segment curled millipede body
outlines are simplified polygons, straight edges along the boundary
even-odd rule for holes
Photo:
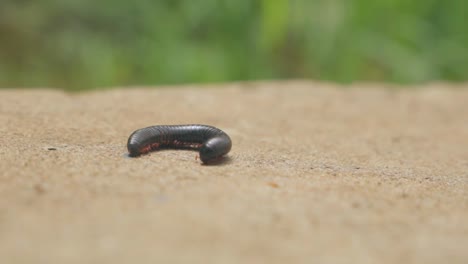
[[[190,149],[199,151],[200,158],[204,164],[216,160],[229,152],[231,148],[232,144],[230,137],[223,131],[215,127],[206,125],[193,124],[191,125],[158,125],[139,129],[133,132],[128,139],[127,148],[131,157],[136,157],[154,150],[163,149]]]

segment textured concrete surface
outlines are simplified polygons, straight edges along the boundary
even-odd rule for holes
[[[332,84],[308,82],[264,82],[152,89],[144,87],[72,94],[46,89],[24,90],[0,90],[0,263],[372,263],[468,263],[468,85],[433,84],[409,90],[377,84],[356,84],[350,87],[338,87]],[[166,150],[135,159],[125,158],[127,137],[136,129],[151,125],[197,123],[213,125],[225,130],[233,139],[233,148],[225,162],[217,166],[201,166],[195,152]]]

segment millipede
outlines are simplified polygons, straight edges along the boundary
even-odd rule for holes
[[[130,157],[136,157],[160,149],[182,149],[195,150],[199,151],[199,156],[202,162],[206,164],[219,160],[231,150],[232,142],[229,136],[222,130],[212,126],[196,124],[190,124],[188,125],[160,125],[152,126],[136,130],[129,137],[127,143],[127,147]]]

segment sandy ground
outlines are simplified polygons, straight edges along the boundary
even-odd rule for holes
[[[302,82],[269,83],[265,82],[203,86],[186,86],[174,89],[133,88],[72,94],[46,89],[24,90],[0,90],[0,263],[468,263],[468,85],[433,84],[409,90],[370,84],[339,87],[324,83]],[[233,139],[233,148],[225,162],[217,166],[203,166],[196,159],[196,152],[167,150],[134,159],[126,157],[126,140],[132,131],[150,125],[187,123],[211,124],[225,130]]]

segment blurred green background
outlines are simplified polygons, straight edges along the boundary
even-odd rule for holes
[[[138,0],[134,1],[112,0],[0,0],[0,87],[57,87],[67,89],[90,89],[117,86],[217,82],[245,80],[303,78],[343,82],[362,81],[382,81],[398,83],[416,83],[435,80],[464,81],[468,79],[468,1],[464,0],[289,0],[199,0]]]

